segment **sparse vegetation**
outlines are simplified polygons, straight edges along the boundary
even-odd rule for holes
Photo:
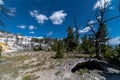
[[[104,55],[105,58],[110,60],[110,63],[111,61],[114,65],[115,64],[119,65],[120,61],[120,45],[118,46],[117,46],[113,49],[109,47],[106,47],[106,51]]]
[[[118,75],[120,74],[120,69],[116,64],[120,66],[120,45],[113,48],[108,44],[105,43],[111,38],[108,38],[107,22],[108,22],[115,19],[120,17],[120,15],[109,18],[106,18],[106,14],[108,15],[107,11],[108,11],[110,3],[111,5],[111,0],[107,1],[103,0],[103,2],[98,2],[96,3],[97,5],[93,12],[95,12],[95,19],[89,21],[86,28],[82,30],[82,26],[80,30],[77,24],[76,17],[74,20],[74,27],[73,25],[69,25],[67,29],[67,35],[62,39],[52,39],[55,37],[51,35],[56,32],[55,36],[56,35],[61,34],[61,33],[54,31],[47,34],[47,37],[32,38],[32,37],[28,38],[28,36],[24,37],[20,35],[15,35],[16,37],[12,40],[8,39],[12,36],[8,36],[4,35],[10,33],[2,33],[5,39],[7,39],[3,41],[9,46],[9,41],[16,45],[11,45],[10,50],[14,50],[13,46],[14,46],[15,50],[19,50],[15,47],[18,47],[21,51],[26,49],[23,49],[29,47],[31,51],[26,51],[11,53],[6,53],[2,54],[2,48],[0,45],[0,80],[36,80],[36,78],[46,80],[68,80],[73,78],[77,76],[72,73],[76,73],[83,76],[83,74],[88,73],[88,74],[93,71],[101,71],[100,76],[104,71],[105,77],[109,74],[114,74],[114,73]],[[47,9],[50,9],[46,6],[45,11],[43,7],[41,10],[43,9],[42,13],[41,14],[39,10],[29,11],[30,15],[37,20],[39,24],[43,24],[46,20],[46,23],[50,19],[55,26],[62,24],[65,19],[65,17],[70,14],[64,12],[64,10],[53,12],[54,13],[50,15],[45,14]],[[3,22],[4,18],[8,15],[11,15],[11,13],[4,5],[4,4],[3,0],[0,0],[0,26],[6,26]],[[40,32],[33,29],[38,29],[37,25],[33,24],[30,25],[32,26],[26,25],[21,25],[17,26],[17,28],[24,29],[29,29],[30,33],[34,34],[36,36],[33,31]],[[47,29],[45,33],[41,33],[42,36],[45,35],[48,30]],[[97,79],[94,72],[93,78],[94,77]],[[119,4],[119,13],[120,11],[120,2]],[[91,18],[93,19],[94,16],[92,14]],[[92,33],[87,31],[90,31],[91,29]],[[16,26],[16,22],[15,24],[11,23]],[[49,77],[45,79],[44,78],[44,77]],[[94,29],[94,26],[98,26],[96,27]],[[116,65],[109,64],[112,63]],[[15,18],[19,18],[18,16]],[[25,15],[21,16],[24,17]],[[25,18],[28,17],[27,15]],[[26,12],[25,9],[24,12]],[[102,0],[97,0],[100,1]],[[58,8],[60,7],[55,7]],[[51,13],[51,8],[50,11]],[[112,15],[108,16],[109,17]],[[42,18],[41,20],[39,19]],[[79,24],[82,25],[84,24]],[[48,26],[50,25],[45,25]],[[53,29],[48,29],[51,30]],[[75,65],[74,67],[72,66]]]
[[[54,74],[57,75],[61,73],[62,72],[58,71]]]
[[[22,80],[35,80],[33,76],[31,75],[28,75],[24,76]]]
[[[61,64],[62,63],[61,61],[63,60],[59,59],[54,59],[50,57],[55,55],[55,52],[50,52],[40,51],[36,52],[32,51],[33,52],[28,51],[30,52],[22,52],[21,54],[21,51],[18,55],[18,52],[11,53],[11,55],[7,54],[9,55],[3,55],[2,57],[3,61],[0,66],[0,79],[3,80],[5,79],[10,80],[11,80],[12,77],[13,80],[22,74],[23,75],[27,75],[25,74],[31,75],[26,77],[27,76],[22,76],[24,77],[23,79],[37,80],[36,79],[36,75],[33,79],[32,77],[31,74],[32,75],[36,73],[40,73],[40,72],[48,70],[48,71],[52,69],[55,69],[55,66],[59,66],[55,64],[57,64],[57,63]],[[7,78],[9,78],[9,76],[5,77],[3,77],[7,74],[11,76],[10,77],[10,79]],[[22,71],[22,73],[20,72],[18,71]],[[30,72],[29,70],[30,68]],[[31,77],[32,79],[30,79]],[[13,65],[15,66],[12,66]]]
[[[64,46],[68,48],[65,50],[70,51],[74,51],[75,49],[75,40],[73,28],[70,26],[69,26],[67,30],[68,35],[66,39],[65,38],[65,42],[66,46]]]
[[[52,46],[53,51],[57,51],[58,41],[58,39],[56,39],[55,38],[54,43]]]
[[[86,68],[79,70],[75,72],[77,74],[82,75],[88,72],[89,70]]]

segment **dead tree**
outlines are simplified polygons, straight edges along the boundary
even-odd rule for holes
[[[97,22],[98,26],[99,26],[97,31],[94,30],[92,26],[93,25],[97,23],[88,23],[88,25],[91,29],[91,30],[93,33],[95,37],[95,45],[96,51],[95,49],[96,53],[95,51],[96,55],[96,58],[100,59],[101,47],[101,43],[104,38],[104,40],[107,38],[104,37],[103,39],[102,35],[103,29],[106,27],[105,24],[110,21],[120,17],[120,14],[119,14],[116,16],[112,17],[108,19],[105,19],[105,14],[109,8],[108,6],[109,2],[108,2],[105,0],[104,0],[104,4],[102,4],[99,6],[98,6],[95,14],[96,20],[95,21]],[[119,12],[120,10],[120,3],[119,5]]]
[[[79,47],[79,28],[77,24],[76,18],[74,18],[74,22],[75,32],[75,46],[77,52],[77,48]]]

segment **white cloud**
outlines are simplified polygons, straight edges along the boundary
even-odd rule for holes
[[[98,8],[101,9],[105,8],[104,7],[106,8],[110,5],[112,0],[97,0],[97,2],[95,4],[93,8],[94,10]],[[107,3],[105,7],[104,5],[106,3]]]
[[[38,37],[34,36],[30,37],[32,38],[43,39],[45,38],[41,36]]]
[[[92,29],[89,27],[87,27],[81,30],[80,28],[79,33],[86,33]]]
[[[73,32],[77,31],[76,30],[75,26],[73,29]]]
[[[87,23],[91,25],[96,23],[98,21],[94,20],[91,20]]]
[[[112,6],[108,8],[110,9],[111,10],[115,9],[116,8]]]
[[[30,31],[30,34],[35,34],[35,32],[34,31]]]
[[[27,27],[24,25],[18,25],[17,27],[21,29],[25,29]]]
[[[47,32],[47,36],[50,36],[54,33],[52,31],[48,33]]]
[[[115,37],[117,38],[110,39],[109,42],[110,45],[119,45],[120,43],[120,37]]]
[[[97,19],[101,19],[101,16],[98,16]]]
[[[53,24],[58,25],[62,24],[65,19],[65,18],[67,15],[67,13],[66,13],[62,10],[58,11],[57,11],[52,14],[49,18],[51,20]]]
[[[0,0],[0,5],[3,5],[4,4],[3,0]]]
[[[36,19],[38,23],[42,24],[47,20],[48,20],[47,16],[39,13],[37,10],[33,10],[35,11],[30,11],[30,15]]]
[[[37,28],[32,25],[30,25],[29,28],[29,30],[33,30]]]

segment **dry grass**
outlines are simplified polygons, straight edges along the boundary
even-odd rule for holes
[[[17,78],[17,77],[21,76],[21,78],[21,80],[23,76],[24,78],[24,75],[28,75],[26,74],[32,75],[37,73],[38,72],[46,70],[54,69],[54,66],[59,66],[61,62],[61,60],[56,60],[51,57],[55,55],[55,52],[47,52],[41,51],[37,52],[29,51],[27,52],[16,52],[8,54],[2,55],[2,62],[0,64],[0,80],[4,80],[5,78],[3,77],[4,75],[9,74],[11,78],[9,79],[7,77],[6,79],[11,80],[10,79],[12,78],[13,79]],[[40,77],[36,75],[35,77],[39,78],[37,77]]]

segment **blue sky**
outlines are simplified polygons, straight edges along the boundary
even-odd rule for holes
[[[49,36],[53,38],[63,38],[67,36],[66,30],[69,24],[70,25],[74,28],[74,24],[73,23],[74,17],[76,17],[78,25],[81,30],[80,29],[81,34],[89,33],[89,30],[86,25],[89,19],[90,20],[94,20],[95,18],[94,13],[95,15],[95,10],[93,9],[97,0],[9,0],[4,2],[4,4],[8,6],[15,12],[15,14],[5,20],[6,26],[5,30],[9,32],[15,33],[19,33],[26,36],[31,36],[42,37]],[[116,19],[107,23],[108,32],[109,34],[108,36],[111,38],[119,37],[120,35],[120,18]],[[118,6],[118,1],[120,0],[109,0],[111,1],[110,4],[111,6],[108,12],[107,13],[107,17],[105,18],[109,18],[116,15],[119,15]],[[93,26],[96,27],[98,26]],[[3,0],[0,0],[1,1]]]

